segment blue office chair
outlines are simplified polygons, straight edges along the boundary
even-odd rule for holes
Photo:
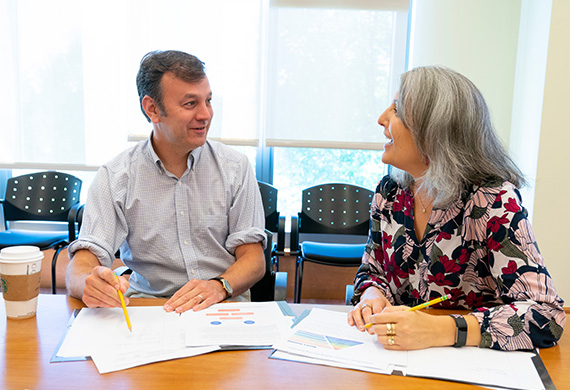
[[[291,230],[291,254],[296,256],[294,303],[300,303],[302,287],[304,262],[307,261],[324,265],[346,267],[356,267],[360,266],[369,230],[370,208],[374,192],[362,187],[348,184],[336,183],[313,186],[302,191],[302,211],[298,213],[298,217],[292,217]],[[355,238],[362,243],[353,244],[310,241],[299,242],[300,234],[309,234],[307,233],[319,235],[334,235],[361,236]]]
[[[52,293],[56,294],[56,263],[60,252],[74,240],[77,234],[77,212],[80,207],[80,196],[82,181],[73,175],[52,171],[47,171],[18,176],[8,179],[6,189],[5,199],[0,199],[4,217],[6,230],[0,233],[0,249],[10,246],[23,245],[38,246],[40,250],[55,249],[52,259],[51,273]],[[16,221],[67,222],[67,231],[20,229],[14,226]]]

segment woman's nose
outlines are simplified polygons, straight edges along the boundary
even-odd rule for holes
[[[378,124],[384,127],[386,127],[386,125],[389,121],[388,114],[388,109],[387,109],[379,116],[378,120]]]

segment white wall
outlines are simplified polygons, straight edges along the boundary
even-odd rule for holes
[[[511,118],[521,2],[520,0],[417,0],[413,1],[411,39],[412,43],[409,56],[409,68],[426,65],[443,65],[458,71],[473,81],[483,94],[489,106],[494,123],[501,138],[507,146],[510,136]]]
[[[529,218],[532,222],[533,217],[536,177],[539,148],[540,130],[545,82],[552,4],[552,0],[523,0],[522,3],[514,87],[511,134],[509,146],[510,155],[516,162],[527,178],[529,185],[521,189],[521,193],[525,206],[529,212]]]
[[[570,274],[570,263],[565,244],[563,223],[570,220],[570,183],[568,170],[570,166],[570,127],[566,113],[569,109],[570,73],[568,66],[570,62],[570,0],[413,0],[410,57],[410,68],[423,65],[444,65],[463,73],[479,87],[486,99],[499,135],[512,156],[527,176],[532,186],[522,192],[524,205],[529,209],[538,244],[561,297],[566,301],[565,306],[570,306],[570,286],[565,280]]]
[[[553,277],[559,294],[565,301],[565,306],[570,308],[570,285],[568,281],[570,274],[570,257],[565,227],[566,222],[570,221],[570,172],[570,128],[568,111],[570,111],[570,46],[569,42],[570,32],[570,0],[553,0],[543,105],[538,160],[533,226],[541,252],[546,260],[548,270]]]

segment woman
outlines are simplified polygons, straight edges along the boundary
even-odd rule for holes
[[[566,320],[562,300],[558,296],[539,252],[517,188],[525,184],[521,172],[507,155],[494,131],[486,104],[480,92],[468,79],[454,71],[441,67],[420,67],[403,74],[399,91],[393,103],[378,119],[388,140],[381,161],[394,167],[391,174],[383,178],[377,188],[371,210],[371,229],[366,251],[355,279],[354,309],[348,314],[348,323],[364,331],[367,323],[374,324],[369,329],[387,349],[408,350],[439,346],[477,346],[505,350],[515,350],[554,346],[561,336]],[[433,307],[472,310],[468,315],[434,316],[422,311],[405,311],[410,307],[449,294],[451,298]]]

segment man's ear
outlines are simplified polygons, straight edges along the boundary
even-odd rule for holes
[[[154,99],[147,95],[146,94],[143,98],[142,102],[142,106],[145,112],[149,118],[150,118],[153,123],[156,123],[160,122],[160,109],[156,103]]]

